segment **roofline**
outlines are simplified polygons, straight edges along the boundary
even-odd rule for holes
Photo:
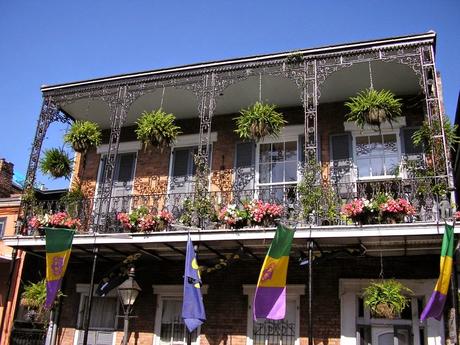
[[[347,44],[341,44],[312,48],[296,50],[284,52],[238,58],[186,65],[134,73],[116,75],[112,76],[78,81],[77,82],[48,85],[43,85],[40,90],[44,92],[81,86],[93,84],[131,79],[140,77],[144,77],[169,73],[174,72],[183,72],[213,67],[229,65],[237,63],[244,63],[274,59],[287,57],[294,53],[309,55],[325,53],[332,53],[338,51],[369,47],[378,45],[383,46],[398,43],[408,43],[413,41],[430,40],[435,44],[437,34],[433,31],[428,31],[427,33],[395,37],[376,40],[359,41]]]

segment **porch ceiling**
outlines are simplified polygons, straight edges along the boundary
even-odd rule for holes
[[[259,90],[263,101],[269,103],[276,104],[280,107],[301,106],[300,91],[292,80],[280,77],[265,75],[260,79],[256,76],[235,83],[226,88],[223,93],[217,95],[215,115],[238,113],[241,108],[245,108],[259,99]],[[178,119],[198,117],[198,99],[191,91],[177,88],[166,88],[163,96],[163,89],[158,89],[142,96],[135,100],[128,111],[126,125],[132,125],[143,111],[157,109],[162,105],[165,111],[173,113]],[[342,101],[362,90],[369,87],[370,81],[369,67],[368,63],[359,63],[333,73],[320,87],[320,103],[326,103]],[[375,89],[390,89],[398,95],[412,95],[420,93],[419,79],[411,69],[405,65],[396,63],[374,61],[372,65],[372,78]],[[101,99],[82,99],[64,106],[63,110],[75,119],[96,121],[104,128],[110,128],[110,114],[109,107]]]

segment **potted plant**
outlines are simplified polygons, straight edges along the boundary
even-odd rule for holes
[[[249,211],[245,208],[241,209],[235,204],[229,204],[221,208],[218,214],[218,220],[227,226],[233,229],[240,229],[248,225],[250,220],[250,216]]]
[[[47,174],[55,178],[65,177],[67,179],[70,177],[72,169],[72,161],[68,154],[62,149],[56,148],[52,148],[44,151],[44,157],[40,161],[40,170],[45,174]]]
[[[284,120],[282,113],[276,112],[276,106],[262,103],[261,102],[257,102],[246,109],[242,109],[239,116],[235,118],[237,129],[234,131],[243,139],[258,141],[267,135],[278,136],[283,126],[288,122]]]
[[[401,116],[402,112],[401,108],[402,106],[401,99],[396,98],[392,92],[387,90],[382,90],[378,91],[372,88],[369,88],[358,93],[355,97],[351,97],[344,105],[349,108],[349,112],[346,116],[346,121],[355,122],[359,127],[363,128],[365,124],[378,127],[379,129],[383,122],[388,122],[391,124],[399,116]]]
[[[382,318],[393,319],[401,314],[401,313],[409,304],[409,300],[408,296],[413,294],[412,290],[411,290],[399,282],[393,279],[388,280],[383,280],[378,282],[372,281],[369,286],[365,288],[363,293],[364,305],[369,308],[372,316]]]
[[[138,139],[147,147],[149,144],[162,150],[173,143],[179,134],[181,134],[180,127],[175,125],[175,116],[172,114],[168,114],[161,109],[149,112],[145,111],[141,114],[141,116],[136,123],[137,127],[135,131]]]
[[[46,299],[46,280],[44,279],[36,283],[29,282],[24,286],[24,290],[21,295],[20,304],[28,309],[27,317],[33,322],[41,322],[46,323],[48,316],[48,310],[44,308],[44,306]],[[59,290],[57,297],[63,296],[62,292]]]
[[[55,228],[74,229],[78,230],[81,226],[80,220],[71,216],[66,212],[57,212],[53,213],[47,213],[40,215],[36,215],[31,218],[28,223],[31,229],[38,233],[40,235],[45,235],[44,228]]]
[[[164,231],[173,221],[173,217],[171,213],[165,210],[160,211],[157,215],[150,212],[147,206],[142,205],[128,213],[124,212],[117,213],[117,219],[120,223],[124,229],[134,232],[140,231],[141,232]]]
[[[101,140],[102,135],[98,124],[90,121],[75,121],[68,132],[64,137],[64,142],[70,144],[75,151],[81,153],[86,153],[91,147],[95,147],[101,144],[102,138]]]

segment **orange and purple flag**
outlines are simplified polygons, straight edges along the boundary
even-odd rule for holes
[[[440,274],[433,292],[421,315],[420,321],[423,321],[430,317],[440,320],[442,316],[444,307],[447,297],[452,272],[454,248],[454,227],[446,224],[442,243],[440,263]]]
[[[274,239],[271,244],[264,261],[259,277],[253,303],[253,314],[254,320],[261,318],[276,320],[284,319],[286,310],[286,281],[290,250],[294,234],[294,231],[281,225],[279,225],[276,231]]]
[[[58,292],[61,286],[63,276],[64,276],[69,260],[73,238],[75,231],[67,229],[56,229],[46,228],[46,278],[47,294],[44,308],[51,309],[53,305]]]

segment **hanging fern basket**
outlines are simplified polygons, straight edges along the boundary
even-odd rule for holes
[[[413,294],[412,290],[411,290],[399,282],[393,279],[385,280],[371,282],[363,291],[364,306],[368,307],[373,317],[392,319],[399,316],[404,309],[409,305],[410,300],[408,296]]]
[[[69,178],[71,174],[72,170],[72,161],[68,154],[64,150],[57,148],[53,148],[44,151],[44,155],[40,162],[40,170],[45,174],[49,175],[54,178],[60,178],[62,177]]]
[[[241,109],[239,117],[235,118],[237,129],[234,131],[239,135],[241,139],[252,140],[258,141],[267,136],[278,136],[287,121],[284,120],[283,114],[276,111],[276,106],[257,102],[255,104],[246,109]]]
[[[355,97],[351,97],[344,105],[349,109],[349,113],[345,116],[347,121],[355,122],[359,127],[363,128],[366,124],[380,128],[382,123],[387,122],[391,125],[394,120],[402,114],[402,106],[401,99],[396,98],[392,92],[387,90],[382,90],[378,91],[371,88],[360,92]]]
[[[180,127],[175,125],[175,116],[172,114],[168,114],[161,109],[149,112],[144,111],[139,119],[136,123],[137,127],[135,131],[138,139],[143,142],[144,146],[152,145],[153,147],[157,147],[162,151],[173,144],[179,134],[181,134]]]
[[[70,144],[75,151],[81,153],[86,153],[90,148],[95,147],[101,144],[101,139],[102,135],[98,124],[90,121],[75,121],[68,132],[64,137],[64,142]]]

